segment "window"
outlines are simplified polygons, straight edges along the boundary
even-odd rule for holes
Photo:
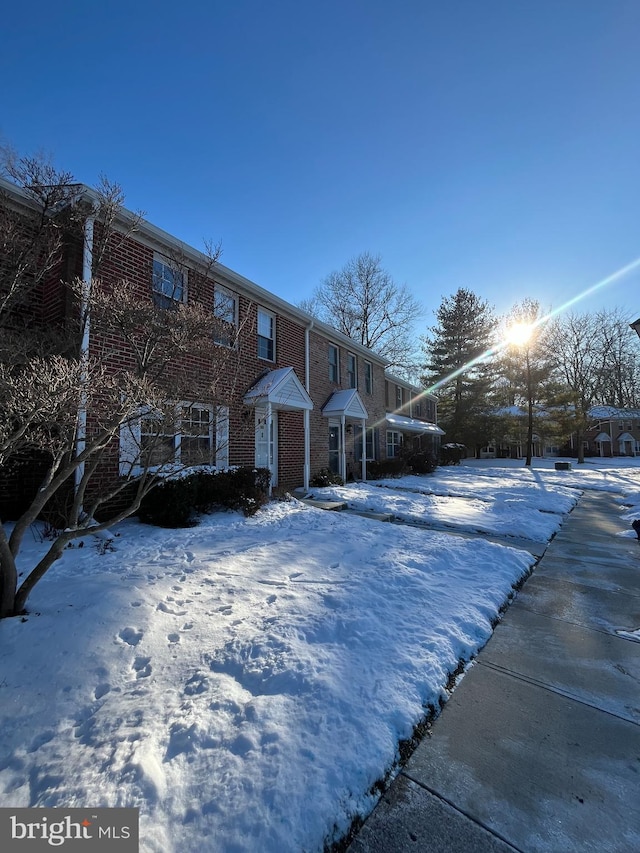
[[[155,468],[171,463],[176,463],[186,466],[207,464],[225,468],[228,464],[228,444],[229,440],[228,409],[200,403],[183,403],[164,411],[144,411],[139,418],[123,425],[120,432],[120,474],[126,477],[142,468]]]
[[[396,458],[399,454],[402,443],[402,435],[399,431],[387,430],[387,458]]]
[[[329,373],[329,378],[331,382],[338,384],[340,380],[339,377],[339,350],[336,346],[329,344],[328,349]]]
[[[175,436],[173,427],[160,412],[148,412],[140,419],[139,426],[140,437],[139,444],[139,452],[140,464],[144,467],[156,467],[173,461],[175,457]]]
[[[183,406],[181,411],[179,441],[177,449],[177,457],[182,464],[191,465],[211,464],[213,460],[213,412],[211,407],[194,404]]]
[[[396,386],[396,408],[399,409],[402,407],[403,400],[402,393],[402,389],[400,386]]]
[[[372,427],[366,429],[366,461],[374,461],[377,457],[378,432],[377,428]],[[360,462],[362,459],[362,427],[356,425],[355,430],[354,457],[355,461]]]
[[[216,286],[214,292],[214,300],[213,309],[215,318],[219,321],[219,327],[216,331],[214,339],[216,343],[231,347],[235,345],[237,322],[237,299],[235,295],[226,289]]]
[[[347,353],[347,372],[348,388],[357,388],[357,360],[355,355],[351,353]]]
[[[422,415],[422,406],[421,402],[417,400],[417,397],[416,400],[413,404],[413,416],[420,418]]]
[[[165,261],[156,256],[153,262],[152,289],[154,303],[158,307],[167,309],[174,308],[180,303],[184,301],[184,273],[175,269]]]
[[[258,357],[266,360],[275,361],[275,317],[268,312],[262,309],[258,309],[257,315]]]
[[[373,394],[373,372],[372,363],[365,361],[364,365],[365,375],[365,392],[370,395]]]

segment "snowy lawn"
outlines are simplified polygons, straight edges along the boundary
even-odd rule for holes
[[[468,468],[465,481],[463,473],[456,477],[448,477],[446,468],[444,473],[422,477],[413,476],[363,483],[312,489],[311,493],[316,499],[345,501],[350,509],[380,513],[389,513],[399,520],[461,530],[546,542],[559,530],[564,515],[571,510],[579,498],[580,490],[559,486],[547,486],[525,482],[518,488],[514,478],[492,478],[474,477]]]
[[[138,806],[141,814],[141,850],[149,853],[317,851],[346,830],[354,814],[366,814],[376,802],[371,786],[395,766],[399,740],[408,737],[429,706],[437,706],[451,672],[486,642],[499,609],[533,561],[529,553],[476,539],[464,539],[444,533],[381,523],[342,513],[328,513],[293,502],[271,504],[251,520],[232,513],[207,516],[199,527],[169,532],[130,521],[120,525],[113,550],[100,555],[92,538],[66,553],[33,592],[29,616],[0,622],[2,661],[0,668],[0,806]],[[459,505],[470,529],[476,527],[475,503],[499,509],[500,502],[468,497]],[[490,475],[470,469],[465,475],[468,485]],[[450,469],[441,469],[434,480],[451,481]],[[629,475],[638,494],[640,468]],[[35,535],[29,545],[32,555],[42,547]],[[506,493],[516,494],[516,473]],[[410,499],[423,500],[429,496],[408,492]]]

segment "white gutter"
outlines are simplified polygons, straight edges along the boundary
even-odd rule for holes
[[[310,414],[308,408],[303,411],[304,435],[304,452],[303,485],[306,492],[309,489],[310,479]],[[305,328],[305,389],[310,397],[310,332],[314,326],[314,321],[312,318]]]
[[[79,356],[82,365],[81,380],[82,386],[78,411],[76,446],[76,456],[80,455],[86,446],[87,407],[86,402],[87,396],[85,388],[88,378],[88,367],[90,336],[90,320],[89,301],[92,277],[94,229],[95,217],[91,215],[85,220],[84,229],[83,252],[82,286],[81,307],[82,337]],[[84,474],[85,464],[81,462],[75,471],[75,487],[78,488]]]

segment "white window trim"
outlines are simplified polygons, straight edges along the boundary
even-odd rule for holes
[[[258,345],[257,350],[257,356],[260,360],[276,363],[276,315],[272,312],[260,306],[258,306],[256,314],[256,333]],[[259,330],[259,316],[261,313],[271,319],[271,326],[272,336],[270,339],[272,342],[273,358],[268,358],[259,354],[259,339],[264,338],[268,340],[264,335],[260,335]]]
[[[349,387],[357,390],[358,386],[358,364],[357,357],[354,353],[347,351],[347,380],[351,383],[351,372],[349,369],[349,363],[350,359],[353,359],[353,376],[354,384],[350,384]]]
[[[397,458],[397,454],[390,456],[389,453],[389,446],[391,445],[395,447],[401,448],[403,443],[403,435],[401,431],[395,430],[386,430],[386,452],[387,458]],[[399,441],[396,443],[395,441],[391,442],[390,440],[390,436],[395,436],[399,437]]]
[[[231,324],[237,333],[239,325],[239,299],[238,294],[223,286],[216,283],[214,283],[214,300],[213,311],[215,317],[215,294],[220,293],[232,299],[234,304],[234,318]],[[232,349],[236,347],[237,343],[237,339],[230,345],[223,341],[215,340],[214,342],[219,345]],[[230,321],[223,320],[223,322],[228,322]]]
[[[156,261],[171,269],[175,273],[180,273],[182,276],[182,299],[177,299],[170,297],[163,293],[155,290],[154,285],[153,262],[152,265],[151,290],[153,294],[161,295],[168,299],[172,299],[177,304],[184,304],[187,302],[188,280],[188,271],[186,268],[182,269],[178,269],[178,265],[172,262],[171,258],[164,255],[158,252],[154,252],[153,259],[154,264]]]
[[[181,432],[179,428],[174,435],[174,447],[176,455],[173,462],[146,468],[140,464],[142,437],[141,425],[142,419],[150,414],[149,410],[140,409],[138,416],[122,424],[120,428],[119,441],[119,474],[124,477],[138,476],[146,470],[153,474],[173,464],[180,465],[181,443]],[[210,424],[210,434],[213,464],[218,469],[229,468],[229,408],[225,406],[215,406],[195,401],[181,401],[176,407],[195,407],[209,410],[212,417]],[[215,430],[213,420],[215,414]]]
[[[327,356],[328,354],[329,376],[329,381],[335,384],[340,384],[340,348],[336,345],[328,342]],[[331,361],[330,356],[331,350],[335,351],[336,359],[335,364]],[[336,378],[331,378],[331,370],[335,367]]]

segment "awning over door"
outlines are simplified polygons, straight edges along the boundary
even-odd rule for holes
[[[303,385],[297,377],[293,368],[289,367],[270,371],[260,378],[246,393],[244,397],[244,405],[257,406],[265,406],[270,403],[274,410],[287,411],[313,410],[313,403]]]
[[[322,412],[325,417],[341,417],[341,416],[363,420],[368,419],[368,413],[356,389],[349,389],[333,392],[325,404],[322,408]]]
[[[386,420],[391,428],[404,432],[410,432],[418,434],[443,435],[446,433],[435,424],[418,420],[404,416],[393,414],[386,414]]]

